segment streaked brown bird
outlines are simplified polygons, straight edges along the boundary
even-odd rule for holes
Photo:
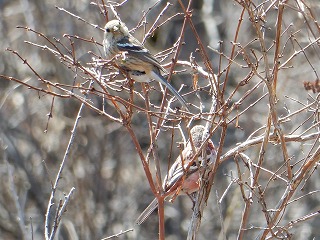
[[[186,147],[182,152],[182,153],[176,160],[171,167],[163,182],[163,188],[165,193],[170,193],[167,198],[174,197],[181,194],[187,194],[189,195],[199,190],[200,184],[200,178],[199,167],[203,159],[201,155],[201,150],[197,159],[196,159],[191,163],[195,156],[198,151],[203,143],[205,127],[200,125],[196,125],[191,129],[190,133],[192,142],[189,140]],[[156,198],[155,198],[136,220],[136,224],[141,225],[158,206],[158,202]],[[208,139],[206,150],[206,156],[207,166],[211,166],[215,162],[217,153],[214,145],[212,141]]]
[[[182,104],[188,109],[187,103],[181,95],[168,83],[166,79],[162,76],[160,71],[166,72],[164,68],[160,64],[154,56],[135,38],[129,33],[128,29],[123,22],[116,20],[110,20],[105,26],[104,40],[103,43],[105,53],[107,58],[110,59],[114,58],[116,55],[115,61],[119,68],[128,73],[131,78],[139,82],[149,82],[154,79],[167,87]]]

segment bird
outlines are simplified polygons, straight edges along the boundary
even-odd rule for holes
[[[107,59],[115,59],[115,62],[120,69],[129,75],[131,79],[140,82],[149,82],[153,79],[167,87],[188,111],[189,110],[185,100],[161,74],[161,71],[165,73],[166,71],[160,64],[158,60],[133,36],[129,32],[125,24],[119,20],[112,20],[107,22],[104,29],[104,34],[103,47]]]
[[[168,200],[169,195],[173,200],[177,195],[184,194],[189,195],[199,190],[200,184],[200,177],[199,167],[203,159],[201,155],[201,150],[198,156],[198,159],[194,160],[195,155],[199,150],[204,141],[205,126],[200,125],[196,125],[191,129],[190,133],[192,141],[189,140],[186,146],[180,155],[172,165],[164,179],[162,186],[165,193],[169,193]],[[159,205],[156,197],[146,208],[140,215],[136,220],[136,224],[141,225]],[[207,142],[206,150],[205,154],[207,162],[207,166],[211,166],[215,162],[217,153],[213,142],[209,139]]]

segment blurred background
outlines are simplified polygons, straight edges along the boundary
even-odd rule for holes
[[[75,191],[64,214],[55,239],[100,239],[133,228],[131,232],[121,235],[119,239],[158,239],[158,221],[156,212],[142,226],[135,226],[134,221],[154,197],[147,182],[139,157],[128,133],[123,126],[85,107],[81,115],[74,142],[67,160],[55,197],[56,204],[75,186]],[[79,108],[80,102],[74,98],[59,98],[29,89],[21,84],[1,77],[0,85],[0,239],[44,239],[45,215],[51,191],[51,187],[63,158]],[[256,19],[252,22],[247,12],[242,15],[243,7],[236,1],[210,0],[192,0],[192,19],[215,72],[218,76],[222,87],[226,76],[225,72],[234,44],[237,57],[232,61],[224,96],[231,99],[227,105],[238,104],[229,114],[226,138],[222,147],[222,155],[250,137],[263,134],[269,109],[267,91],[258,76],[248,77],[251,69],[247,64],[246,53],[251,61],[259,63],[259,72],[264,76],[264,64],[253,22],[263,23],[264,40],[270,55],[269,62],[273,61],[278,10],[271,1],[254,1]],[[20,80],[34,86],[41,86],[31,69],[6,48],[17,51],[43,79],[64,84],[77,84],[76,75],[53,54],[26,43],[28,41],[43,45],[50,44],[36,34],[16,27],[26,26],[44,34],[50,39],[61,39],[67,44],[63,34],[75,35],[102,43],[103,32],[55,7],[61,7],[93,24],[103,27],[107,20],[97,6],[89,1],[19,0],[11,1],[1,0],[0,5],[0,73]],[[316,22],[320,12],[320,3],[316,0],[305,1],[288,1],[283,15],[281,42],[281,64],[289,59],[288,63],[279,72],[277,86],[277,109],[284,133],[288,135],[318,133],[318,93],[304,90],[304,82],[314,83],[318,78],[320,53],[318,45],[319,28]],[[244,203],[239,186],[241,181],[251,181],[245,164],[241,163],[239,171],[232,156],[221,163],[203,217],[198,239],[237,239]],[[315,169],[295,197],[306,196],[289,204],[279,223],[292,234],[292,239],[320,239],[319,216],[302,221],[290,228],[286,225],[319,208],[319,171]],[[262,171],[260,185],[263,189],[267,208],[274,209],[287,185],[285,181],[271,178],[273,172],[285,178],[282,147],[275,142],[268,144],[263,167],[269,171]],[[179,197],[173,204],[167,203],[165,210],[167,240],[186,239],[192,204],[189,197]],[[162,1],[127,0],[115,9],[130,29],[135,28],[146,13],[149,28],[168,2]],[[180,36],[184,15],[180,14],[174,17],[156,31],[145,43],[153,54],[173,46]],[[310,154],[319,145],[317,140],[311,137],[309,142],[290,141],[287,145],[293,171],[297,171]],[[167,146],[172,139],[171,131],[162,133],[157,142],[159,157],[163,162],[163,174],[168,164],[168,158],[175,159],[179,153],[176,142],[182,142],[181,134],[176,130],[172,147]],[[254,239],[266,220],[259,202],[259,196],[254,196],[244,239]],[[191,54],[199,65],[204,67],[197,40],[188,24],[184,33],[184,43],[179,57],[180,61],[189,61]],[[150,142],[147,119],[144,114],[135,111],[131,124],[146,155]],[[92,61],[89,51],[103,57],[103,50],[100,45],[74,39],[74,53],[82,64]],[[182,82],[190,91],[193,83],[190,69],[175,76],[173,85],[178,89]],[[201,98],[205,113],[209,111],[211,99],[205,78],[201,78],[198,84],[206,89]],[[178,13],[183,12],[177,1],[173,1],[161,18],[160,23]],[[246,153],[255,164],[258,160],[260,144],[247,149]],[[144,27],[132,32],[139,40],[143,40]],[[91,96],[94,103],[101,109],[103,104],[101,97]],[[219,146],[221,129],[219,128],[212,139]],[[185,95],[188,102],[199,101],[196,97]],[[105,110],[111,114],[117,112],[107,104]],[[217,202],[228,188],[219,206]],[[205,124],[200,119],[193,124]],[[140,98],[136,104],[144,106]],[[234,41],[236,33],[238,34],[237,45]],[[115,16],[109,11],[109,20]],[[171,62],[169,57],[163,63]],[[304,6],[309,6],[313,14]],[[237,27],[241,18],[241,28]],[[182,1],[187,7],[188,1]]]

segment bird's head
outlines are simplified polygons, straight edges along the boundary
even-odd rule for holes
[[[128,29],[123,22],[122,22],[118,20],[111,20],[106,24],[104,29],[105,31],[105,39],[109,39],[111,40],[112,38],[116,39],[120,39],[129,35]]]

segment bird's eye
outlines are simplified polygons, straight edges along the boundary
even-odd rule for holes
[[[108,28],[106,30],[106,32],[110,33],[108,32],[112,31]]]

